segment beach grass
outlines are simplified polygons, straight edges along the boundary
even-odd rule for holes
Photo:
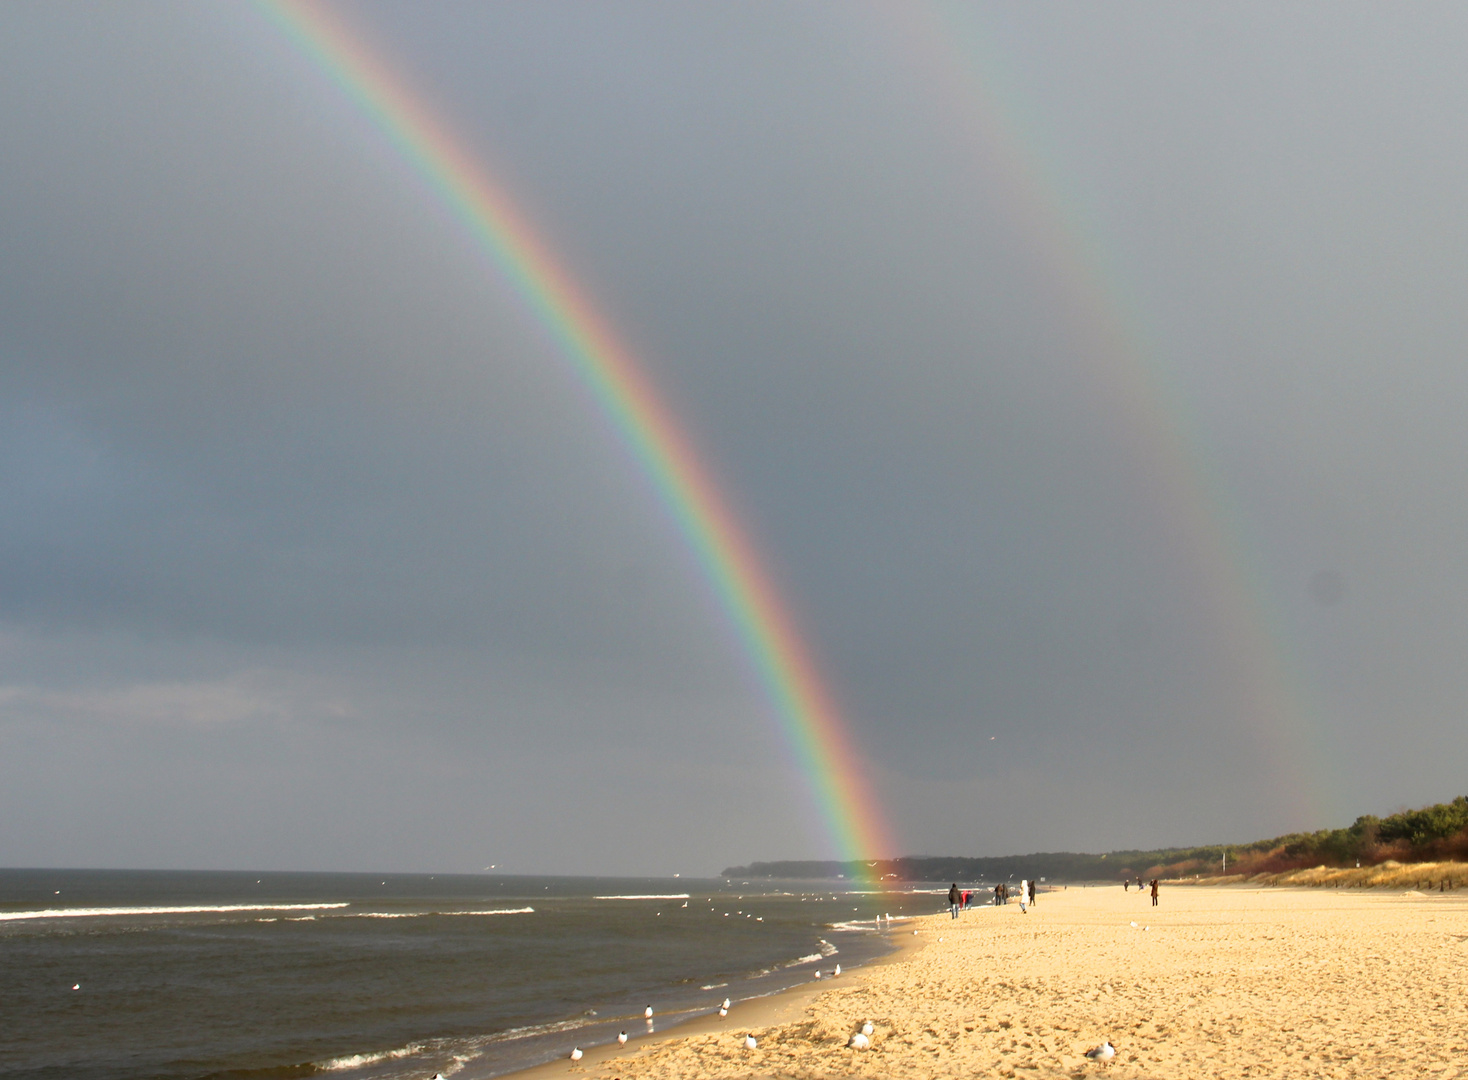
[[[1455,861],[1411,863],[1404,864],[1389,860],[1380,864],[1358,867],[1330,867],[1324,866],[1273,873],[1184,878],[1176,879],[1179,884],[1215,885],[1246,884],[1263,886],[1358,888],[1379,888],[1446,892],[1468,887],[1468,864]]]

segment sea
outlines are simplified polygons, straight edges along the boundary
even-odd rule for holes
[[[444,875],[42,870],[0,870],[0,1079],[30,1080],[426,1080],[438,1073],[459,1080],[481,1080],[565,1056],[573,1049],[661,1031],[733,999],[730,1022],[737,1025],[738,1003],[862,964],[891,950],[905,918],[941,910],[944,898],[918,886],[891,892],[825,882]]]

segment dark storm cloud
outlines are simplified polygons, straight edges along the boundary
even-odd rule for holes
[[[1300,8],[1206,12],[1023,5],[942,13],[943,48],[924,51],[883,12],[835,7],[372,5],[342,9],[503,181],[662,387],[756,537],[848,714],[903,843],[912,851],[996,852],[1241,838],[1457,794],[1449,764],[1462,746],[1463,435],[1463,274],[1462,22],[1453,11]],[[826,842],[727,625],[645,480],[514,297],[381,134],[249,8],[70,7],[14,14],[0,49],[0,501],[0,720],[6,751],[0,859],[7,862],[705,871],[744,859],[819,854]],[[1135,332],[1145,387],[1122,369],[1059,274],[1089,250],[1089,269]],[[1071,251],[1047,250],[995,164],[1019,156],[1079,225]],[[1160,401],[1198,457],[1182,488],[1157,486],[1161,439],[1145,401]],[[1301,760],[1272,760],[1254,706],[1303,701]],[[1241,666],[1215,582],[1224,580],[1278,669]],[[961,85],[980,86],[1015,124],[1018,146],[989,145]],[[629,829],[644,837],[635,867],[610,854]],[[933,67],[946,56],[985,72],[975,84]],[[1292,788],[1309,771],[1326,779],[1304,808]]]

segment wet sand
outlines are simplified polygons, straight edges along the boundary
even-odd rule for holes
[[[563,1060],[520,1075],[537,1079],[568,1076],[630,1080],[743,1080],[749,1078],[1020,1076],[1195,1077],[1468,1077],[1468,900],[1451,893],[1430,895],[1326,889],[1164,887],[1158,908],[1144,895],[1110,886],[1047,892],[1027,915],[1016,905],[972,910],[955,923],[945,914],[914,921],[913,947],[883,963],[761,1001],[736,1005],[728,1019],[697,1021],[659,1038],[590,1051],[578,1066]],[[850,1050],[845,1043],[864,1019],[877,1027],[870,1050]],[[1107,1066],[1089,1062],[1083,1053],[1109,1037],[1117,1054]],[[747,1032],[759,1041],[753,1052],[742,1047]]]

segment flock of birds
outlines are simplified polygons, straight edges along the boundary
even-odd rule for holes
[[[865,1021],[846,1043],[847,1047],[858,1050],[870,1049],[876,1026],[870,1021]],[[1115,1046],[1107,1039],[1097,1046],[1085,1052],[1085,1057],[1095,1062],[1108,1063],[1116,1054]],[[759,1044],[753,1034],[746,1034],[743,1039],[743,1045],[746,1050],[755,1051]],[[728,1017],[732,1000],[726,997],[718,1008],[718,1014],[721,1020]],[[570,1059],[573,1063],[582,1060],[584,1053],[578,1045],[571,1051]],[[629,1038],[628,1033],[623,1029],[617,1036],[618,1046],[625,1046]],[[644,1018],[650,1026],[655,1012],[650,1005],[644,1009]],[[832,977],[841,975],[841,966],[838,962],[831,973]],[[824,974],[818,967],[814,976],[816,980],[822,979]],[[445,1080],[440,1073],[432,1080]],[[882,916],[878,916],[877,923],[882,922]],[[891,916],[887,914],[886,918],[890,924]],[[1132,927],[1137,927],[1138,923],[1132,922]],[[944,941],[940,935],[938,942]]]
[[[875,1029],[873,1022],[865,1021],[859,1030],[851,1036],[846,1045],[850,1048],[858,1050],[866,1050],[870,1048]],[[1086,1051],[1085,1057],[1091,1060],[1104,1063],[1110,1061],[1116,1054],[1115,1048],[1108,1039],[1098,1046]],[[742,1044],[747,1051],[757,1050],[758,1042],[753,1034],[746,1034]],[[578,1047],[574,1048],[569,1056],[572,1063],[581,1061],[585,1053]],[[624,1029],[619,1035],[617,1041],[619,1045],[625,1045],[628,1039],[628,1034]],[[719,1010],[721,1017],[728,1015],[729,999],[725,999],[725,1003]],[[434,1076],[433,1080],[445,1080],[441,1073]],[[650,1018],[652,1010],[649,1006],[644,1015]]]
[[[846,1045],[851,1048],[861,1050],[869,1049],[875,1032],[875,1025],[870,1021],[864,1021],[858,1031],[852,1035]],[[746,1050],[752,1051],[757,1049],[759,1043],[753,1033],[744,1035],[743,1045]],[[718,1008],[718,1013],[721,1019],[726,1018],[732,1006],[731,998],[726,997]],[[570,1053],[569,1058],[573,1063],[580,1062],[584,1056],[584,1051],[577,1045]],[[619,1032],[616,1040],[619,1046],[625,1046],[630,1036],[625,1029]],[[650,1025],[655,1012],[651,1005],[644,1009],[644,1018]],[[839,975],[841,970],[839,963],[832,974]],[[438,1074],[432,1080],[444,1080],[443,1074]],[[817,977],[821,976],[818,970]]]
[[[859,1029],[850,1038],[846,1044],[850,1049],[865,1050],[870,1049],[876,1026],[869,1020],[862,1023]],[[1116,1055],[1115,1047],[1107,1040],[1086,1052],[1085,1057],[1093,1061],[1107,1063]],[[755,1051],[759,1044],[753,1034],[745,1034],[742,1044],[747,1051]],[[722,1020],[727,1017],[732,1004],[731,999],[726,997],[717,1012]],[[573,1063],[580,1062],[584,1056],[584,1051],[577,1045],[568,1056]],[[624,1029],[617,1036],[618,1046],[625,1046],[629,1038],[628,1032]],[[646,1021],[651,1024],[654,1013],[652,1006],[647,1006],[643,1014]],[[441,1073],[434,1076],[432,1080],[446,1080]],[[839,963],[833,974],[840,974]]]

